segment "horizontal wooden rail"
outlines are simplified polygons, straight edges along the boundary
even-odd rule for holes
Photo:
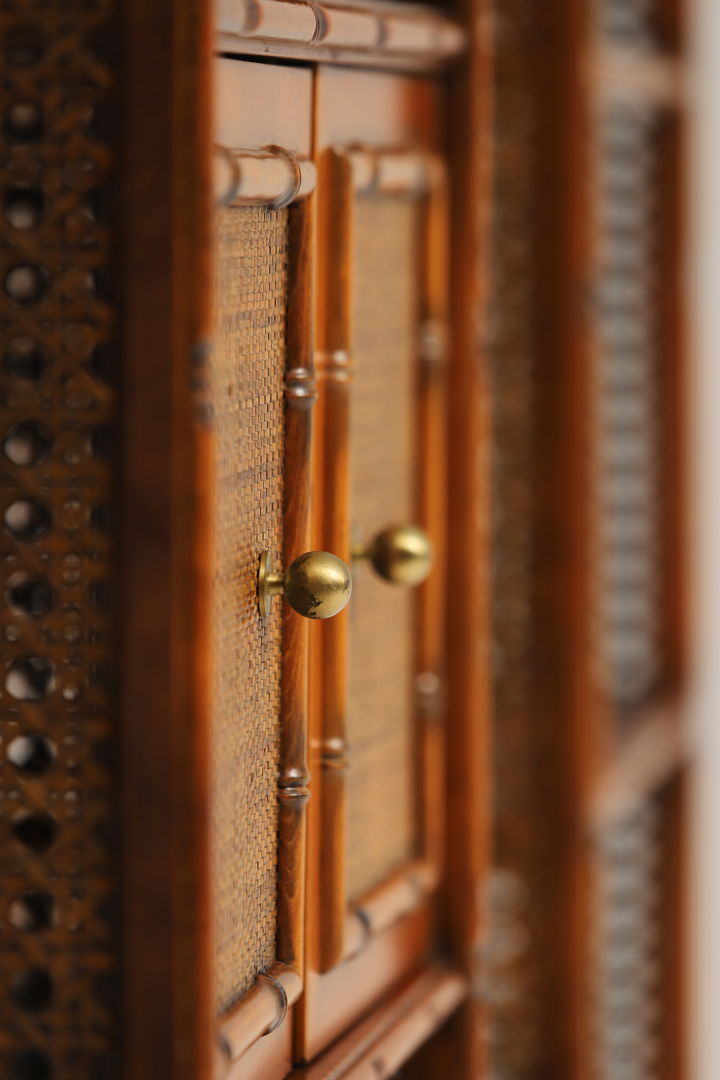
[[[238,206],[251,206],[264,205],[274,209],[281,209],[308,196],[314,190],[316,182],[316,166],[309,160],[299,158],[287,150],[275,146],[253,149],[234,149],[216,145],[214,167],[214,187],[216,202],[221,205]]]
[[[225,53],[307,58],[332,62],[397,63],[401,66],[434,67],[446,63],[462,51],[465,44],[465,33],[459,24],[434,9],[391,4],[324,3],[313,0],[220,0],[216,19],[218,50]]]
[[[441,966],[436,966],[427,970],[362,1022],[317,1061],[293,1073],[294,1080],[380,1080],[394,1075],[400,1066],[444,1023],[467,996],[470,987],[464,977]]]
[[[259,1038],[275,1030],[284,1020],[290,1007],[299,999],[302,989],[302,981],[298,973],[285,965],[278,963],[257,977],[252,987],[235,1006],[231,1007],[219,1021],[218,1040],[221,1052],[227,1064],[237,1061]]]
[[[350,959],[362,951],[373,937],[388,929],[400,920],[416,911],[426,902],[437,886],[439,874],[438,868],[425,861],[418,860],[411,863],[371,892],[347,912],[342,961]]]

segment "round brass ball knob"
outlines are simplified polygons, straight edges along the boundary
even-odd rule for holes
[[[260,616],[269,615],[273,595],[284,595],[291,607],[302,616],[312,619],[326,619],[338,614],[348,603],[352,590],[351,572],[343,561],[331,553],[320,551],[306,552],[295,559],[285,571],[274,571],[272,567],[272,556],[270,550],[261,553],[258,575],[258,604]]]
[[[425,581],[431,569],[433,556],[431,540],[425,531],[417,525],[406,524],[386,527],[367,544],[361,545],[353,551],[355,558],[368,560],[378,575],[388,582],[409,587],[416,586]]]

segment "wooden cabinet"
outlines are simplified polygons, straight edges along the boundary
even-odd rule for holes
[[[449,353],[449,162],[440,138],[445,88],[439,78],[326,66],[294,67],[224,56],[215,62],[218,191],[223,204],[215,213],[214,347],[208,362],[211,462],[208,478],[213,591],[211,668],[213,969],[221,1051],[218,1075],[286,1074],[293,1060],[314,1059],[365,1014],[415,979],[441,1005],[432,1028],[463,999],[467,986],[461,969],[431,963],[437,940],[434,915],[444,870],[446,643],[447,385]],[[273,568],[285,567],[308,549],[327,550],[352,568],[353,594],[348,608],[325,622],[308,621],[277,597],[264,615],[257,603],[259,559],[267,551]],[[256,112],[241,107],[248,99],[263,103]]]
[[[1,550],[0,796],[6,839],[0,870],[0,1072],[17,1080],[216,1080],[426,1077],[680,1080],[683,809],[686,786],[682,439],[681,198],[684,118],[682,20],[676,3],[505,0],[426,6],[381,0],[93,0],[69,18],[60,0],[1,15],[3,208],[0,247]]]

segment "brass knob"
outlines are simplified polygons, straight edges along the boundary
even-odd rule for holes
[[[353,558],[368,560],[379,576],[390,583],[407,586],[415,586],[421,584],[427,577],[431,569],[433,556],[430,538],[424,530],[418,526],[407,524],[387,527],[375,536],[369,543],[359,545],[353,549]]]
[[[291,607],[302,616],[312,619],[327,619],[339,613],[348,603],[352,590],[351,574],[345,563],[335,555],[321,551],[306,552],[295,559],[285,571],[274,571],[272,567],[272,556],[270,551],[262,551],[260,558],[258,577],[258,606],[261,617],[270,613],[272,596],[284,595]]]

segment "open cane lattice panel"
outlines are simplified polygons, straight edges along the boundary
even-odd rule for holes
[[[116,650],[112,610],[114,472],[111,433],[118,414],[111,348],[115,317],[108,286],[111,236],[104,215],[111,163],[106,120],[115,82],[101,43],[111,34],[112,6],[100,0],[72,8],[54,0],[42,5],[6,3],[0,16],[0,52],[4,71],[0,95],[0,152],[4,182],[0,236],[0,462],[0,629],[3,663],[0,679],[0,981],[3,1003],[0,1031],[0,1074],[20,1080],[73,1080],[111,1074],[115,976],[118,960],[115,950],[115,804],[108,762],[113,761],[114,701],[112,661]]]
[[[596,577],[595,586],[596,674],[609,699],[619,708],[635,706],[654,693],[664,673],[664,637],[665,521],[663,509],[665,453],[662,425],[662,395],[663,375],[660,330],[659,201],[658,188],[662,163],[659,151],[657,113],[644,108],[614,107],[602,113],[598,124],[596,220],[598,243],[596,318],[597,352],[594,401],[596,499],[594,536]]]
[[[597,844],[591,968],[593,1075],[597,1080],[660,1080],[665,1074],[662,1058],[663,1031],[670,1018],[664,1015],[663,911],[664,907],[662,861],[665,856],[661,801],[652,800],[602,832]]]

